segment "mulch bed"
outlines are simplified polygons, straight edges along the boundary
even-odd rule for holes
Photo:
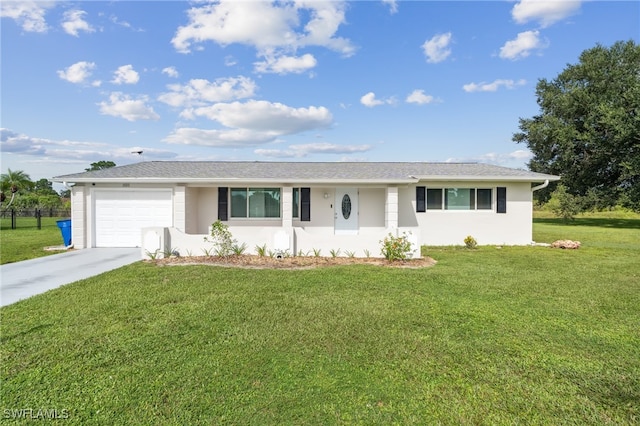
[[[422,268],[434,266],[436,261],[429,257],[399,261],[389,261],[383,258],[332,257],[294,256],[279,259],[267,256],[247,255],[233,255],[228,257],[212,256],[194,256],[182,257],[174,256],[167,258],[146,261],[162,266],[187,265],[206,265],[257,269],[307,269],[330,266],[347,265],[370,265],[399,268]]]

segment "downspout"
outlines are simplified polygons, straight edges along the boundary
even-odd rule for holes
[[[540,185],[536,186],[531,189],[532,192],[534,192],[541,189],[545,188],[549,185],[549,181],[548,178],[545,182]]]

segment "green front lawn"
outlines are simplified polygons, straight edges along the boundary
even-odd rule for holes
[[[432,268],[411,270],[370,266],[349,266],[302,270],[249,270],[204,266],[159,266],[142,262],[2,308],[1,367],[3,416],[8,419],[14,409],[57,409],[75,423],[111,424],[637,424],[640,420],[640,231],[637,219],[615,224],[576,221],[571,226],[549,220],[534,223],[535,240],[550,242],[561,237],[583,241],[579,251],[534,247],[429,248],[427,252],[439,262]]]
[[[45,247],[58,246],[62,246],[64,242],[60,230],[57,225],[57,221],[64,218],[57,218],[41,217],[41,229],[37,229],[37,223],[35,218],[19,217],[16,222],[17,226],[16,229],[11,229],[11,218],[0,218],[0,264],[10,263],[54,254],[60,252],[43,250]]]

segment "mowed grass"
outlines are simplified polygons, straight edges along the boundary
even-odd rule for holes
[[[0,264],[10,263],[54,254],[60,252],[43,250],[45,247],[58,246],[63,246],[63,239],[60,230],[57,225],[57,221],[63,218],[57,218],[41,217],[41,229],[37,229],[37,218],[20,217],[16,221],[16,229],[11,229],[11,218],[0,218]]]
[[[159,266],[142,262],[2,308],[2,409],[7,419],[7,410],[24,408],[68,410],[69,423],[86,424],[561,424],[637,424],[640,420],[640,234],[637,219],[613,226],[577,220],[571,225],[536,219],[534,238],[541,243],[566,238],[583,241],[580,250],[563,250],[540,247],[429,248],[428,253],[438,261],[436,267],[412,270],[367,266],[348,266],[309,270],[249,270],[203,266]]]

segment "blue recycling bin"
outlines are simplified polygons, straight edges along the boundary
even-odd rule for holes
[[[64,220],[59,220],[57,221],[57,225],[60,229],[65,246],[70,246],[71,244],[71,219],[66,219]]]

